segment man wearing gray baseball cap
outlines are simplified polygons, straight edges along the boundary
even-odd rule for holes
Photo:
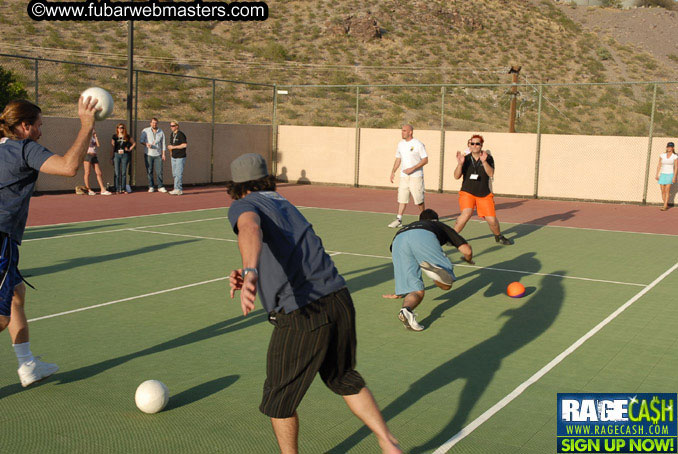
[[[244,154],[231,163],[232,180],[226,186],[233,201],[227,216],[238,239],[243,267],[230,272],[230,294],[232,299],[239,289],[241,306],[244,316],[253,310],[257,293],[274,327],[268,350],[267,371],[260,411],[270,417],[281,452],[287,454],[297,454],[299,421],[296,409],[318,372],[329,389],[342,396],[349,407],[375,434],[383,453],[401,453],[398,443],[387,427],[372,395],[360,374],[355,370],[356,354],[355,309],[345,283],[309,222],[289,201],[276,192],[275,178],[269,175],[265,159],[257,154]]]

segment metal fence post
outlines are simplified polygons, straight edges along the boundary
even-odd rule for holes
[[[354,184],[355,187],[359,187],[359,170],[360,148],[360,138],[359,115],[359,108],[360,88],[356,86],[356,106],[355,129],[356,140],[355,145],[355,161]]]
[[[543,86],[541,83],[539,86],[538,112],[537,125],[537,136],[536,151],[535,164],[534,187],[534,192],[533,196],[535,199],[538,198],[539,167],[540,165],[541,139],[541,127],[542,105],[542,92]]]
[[[216,95],[216,80],[212,78],[212,107],[211,130],[211,134],[210,157],[210,183],[214,183],[214,149],[215,129]]]
[[[438,193],[443,193],[444,167],[445,141],[445,127],[444,122],[445,104],[445,100],[446,88],[444,85],[441,89],[441,109],[440,130],[441,134],[440,143],[440,157],[439,178]]]
[[[651,161],[652,145],[653,139],[654,121],[656,106],[657,86],[656,82],[653,87],[653,92],[651,112],[650,122],[648,143],[646,163],[645,176],[642,204],[646,204],[647,202],[648,183]]]
[[[278,135],[277,112],[277,84],[274,84],[273,89],[273,99],[272,122],[272,138],[271,161],[271,170],[273,175],[277,175],[278,146]]]
[[[34,59],[34,76],[35,98],[35,104],[39,106],[39,63],[38,59]]]
[[[137,135],[138,111],[138,97],[139,75],[139,71],[135,69],[134,85],[135,89],[134,102],[134,114],[132,124],[129,125],[130,130],[132,135],[136,139]],[[138,155],[136,146],[132,151],[132,160],[130,168],[130,178],[131,182],[130,186],[136,186],[136,175],[137,161],[136,156]]]

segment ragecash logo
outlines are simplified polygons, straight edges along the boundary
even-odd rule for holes
[[[633,393],[629,394],[615,393],[577,393],[573,394],[557,393],[557,452],[563,453],[678,453],[677,393]]]

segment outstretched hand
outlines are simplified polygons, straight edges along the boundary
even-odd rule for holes
[[[464,256],[462,256],[462,260],[463,260],[467,263],[471,265],[475,265],[475,262],[471,259]]]
[[[458,162],[458,164],[463,164],[465,159],[465,156],[459,151],[457,151],[456,154],[456,158]]]
[[[229,276],[230,291],[230,295],[232,299],[235,297],[235,292],[239,290],[241,291],[240,297],[241,307],[244,316],[246,315],[254,309],[257,290],[256,284],[257,284],[258,277],[257,273],[251,272],[247,274],[243,279],[242,274],[242,269],[236,269],[231,272]]]

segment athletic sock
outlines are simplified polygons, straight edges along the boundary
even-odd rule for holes
[[[400,220],[402,220],[402,215],[397,215],[397,219]]]
[[[32,361],[34,358],[31,352],[30,347],[30,342],[26,342],[19,344],[13,344],[13,347],[18,360],[19,367],[28,362]]]
[[[404,309],[411,313],[413,313],[412,310],[413,309],[408,308],[410,307],[404,306],[401,308]]]

